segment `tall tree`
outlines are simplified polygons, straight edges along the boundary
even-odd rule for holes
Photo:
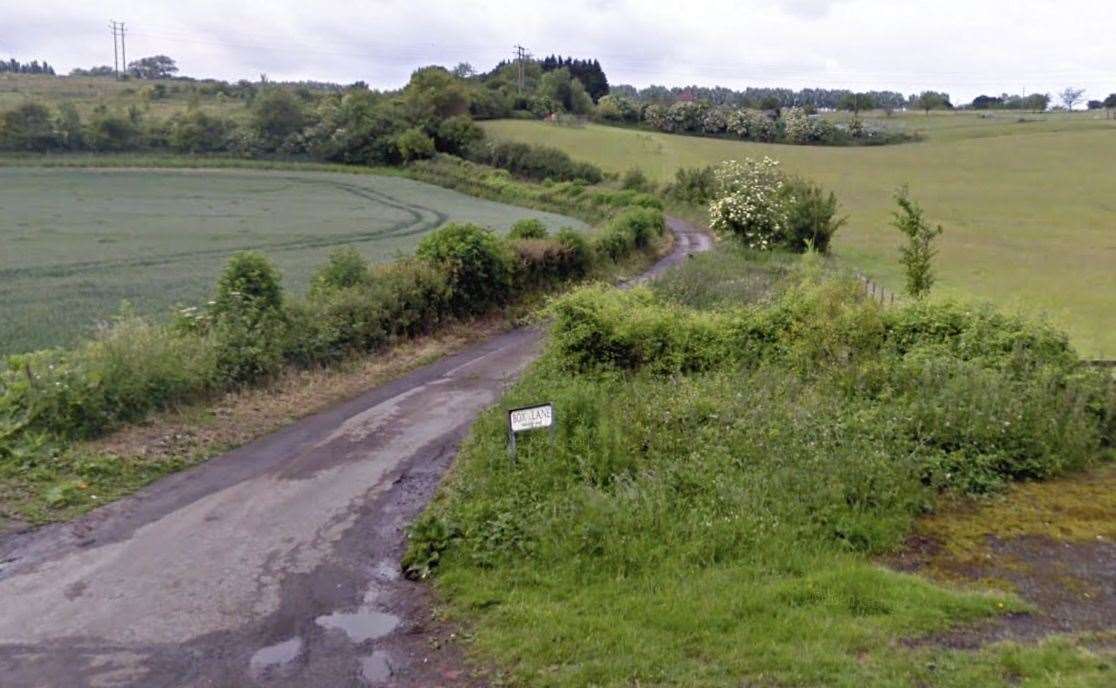
[[[1059,97],[1067,109],[1072,111],[1077,103],[1081,101],[1086,90],[1072,87],[1066,87],[1059,95]]]
[[[174,60],[166,55],[155,55],[131,62],[128,66],[128,73],[138,79],[166,79],[170,78],[179,71]]]

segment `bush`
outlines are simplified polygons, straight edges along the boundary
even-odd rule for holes
[[[527,218],[516,221],[512,226],[508,235],[509,239],[543,239],[547,238],[548,234],[546,226],[539,220],[534,218]]]
[[[213,308],[214,316],[220,317],[230,313],[250,312],[278,311],[282,304],[282,292],[279,273],[267,258],[256,252],[247,251],[238,253],[231,257],[218,282]]]
[[[432,157],[436,152],[434,140],[416,126],[399,134],[395,142],[402,160],[406,162]]]
[[[274,150],[278,148],[293,135],[299,133],[307,122],[307,114],[302,100],[289,89],[275,87],[265,89],[255,97],[252,106],[251,126],[268,150]]]
[[[451,223],[424,238],[415,253],[418,257],[440,266],[448,271],[453,294],[454,311],[460,315],[477,313],[504,302],[509,294],[511,274],[511,259],[507,247],[489,230],[474,224]]]
[[[675,173],[675,180],[667,190],[666,195],[674,201],[696,205],[706,205],[714,196],[716,187],[714,169],[711,165],[700,168],[679,168]]]
[[[603,174],[599,168],[588,163],[576,162],[567,154],[559,149],[543,146],[535,146],[523,143],[501,142],[471,146],[465,155],[472,161],[505,169],[518,176],[539,181],[550,179],[557,181],[568,181],[579,180],[593,185],[603,180]]]
[[[710,205],[711,228],[721,234],[733,236],[750,248],[765,250],[772,248],[781,241],[786,227],[786,215],[785,200],[781,193],[784,182],[776,160],[765,157],[759,160],[746,158],[742,161],[725,161],[716,170],[717,198]]]
[[[312,281],[311,292],[334,289],[343,289],[356,286],[365,285],[371,282],[371,270],[367,259],[355,248],[346,246],[336,249],[330,253],[327,263],[318,270]]]
[[[109,113],[103,110],[94,115],[90,121],[87,131],[86,142],[91,150],[99,152],[119,152],[137,149],[140,142],[140,130],[138,124],[129,116]]]
[[[206,153],[227,150],[229,132],[232,128],[232,124],[221,118],[209,115],[199,109],[192,109],[183,114],[177,114],[169,121],[168,144],[176,152],[197,153]]]
[[[49,110],[43,105],[33,102],[26,102],[0,115],[0,148],[19,151],[45,152],[59,145],[59,138],[55,131]]]
[[[837,216],[838,203],[835,195],[831,191],[827,195],[822,187],[799,177],[789,177],[782,188],[786,213],[783,243],[789,249],[796,252],[805,252],[809,246],[818,252],[826,253],[834,234],[845,223],[847,218]]]
[[[641,192],[653,192],[655,186],[649,181],[641,170],[637,168],[630,168],[623,176],[621,180],[621,185],[623,189]]]
[[[579,271],[570,275],[574,278],[579,278],[588,272],[593,258],[593,252],[589,242],[583,234],[571,228],[567,227],[560,229],[555,238],[571,253],[571,263],[576,266],[580,266]]]
[[[443,120],[438,126],[435,138],[436,147],[439,151],[455,155],[461,155],[484,138],[484,130],[474,123],[468,115],[457,115]]]

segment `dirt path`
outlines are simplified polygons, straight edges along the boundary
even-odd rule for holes
[[[504,388],[538,355],[543,333],[533,327],[498,336],[188,471],[167,478],[75,521],[0,540],[0,682],[4,686],[265,686],[470,685],[456,645],[439,642],[439,634],[449,632],[430,619],[426,588],[398,577],[406,526],[430,499],[475,415],[496,402]],[[709,245],[708,238],[680,220],[668,222],[677,239],[674,251],[645,275],[649,278]]]

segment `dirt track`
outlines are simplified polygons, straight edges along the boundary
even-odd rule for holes
[[[425,588],[397,577],[405,527],[432,496],[469,425],[538,354],[543,332],[525,328],[491,339],[193,469],[167,478],[75,521],[0,540],[0,683],[6,688],[29,686],[276,686],[467,685],[475,681],[462,672],[456,647],[433,642],[443,630],[430,620]],[[675,250],[644,275],[649,278],[709,245],[707,236],[672,218],[669,223],[677,238]]]

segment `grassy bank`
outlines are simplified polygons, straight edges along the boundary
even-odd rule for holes
[[[1113,437],[1114,404],[1104,378],[1081,370],[1058,332],[971,307],[915,305],[885,310],[861,299],[855,286],[808,267],[807,278],[785,258],[733,252],[694,258],[651,291],[582,290],[558,302],[548,354],[475,427],[441,496],[414,529],[408,563],[414,576],[432,575],[453,616],[469,624],[480,663],[498,666],[512,685],[848,686],[1103,685],[1112,678],[1112,660],[1065,639],[1024,646],[1007,643],[968,653],[921,640],[963,624],[1027,608],[1012,594],[958,591],[878,567],[872,557],[899,548],[917,516],[935,508],[940,495],[995,492],[1014,479],[1047,477],[1093,464]],[[556,404],[557,436],[522,437],[515,461],[506,456],[503,409],[545,400]]]
[[[653,181],[668,182],[679,167],[695,167],[730,159],[768,155],[780,160],[788,171],[801,174],[835,191],[850,222],[837,236],[832,250],[849,265],[878,277],[888,287],[897,291],[903,282],[896,259],[897,236],[889,225],[895,187],[907,182],[933,221],[946,226],[941,242],[939,294],[944,297],[977,297],[1015,311],[1046,318],[1068,332],[1084,356],[1099,357],[1116,353],[1116,332],[1110,315],[1116,308],[1116,250],[1112,246],[1113,209],[1107,191],[1116,181],[1110,160],[1116,155],[1116,122],[1082,113],[1073,115],[939,114],[928,116],[912,113],[885,119],[888,127],[916,132],[925,140],[918,143],[870,148],[835,148],[750,143],[653,133],[594,125],[578,128],[552,126],[538,122],[504,120],[482,124],[492,138],[549,144],[615,173],[639,166]]]

